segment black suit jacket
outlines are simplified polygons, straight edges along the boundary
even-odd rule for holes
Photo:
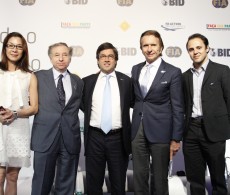
[[[83,88],[83,81],[77,76],[73,74],[69,73],[70,75],[72,90],[72,95],[64,109],[62,110],[59,100],[57,92],[52,69],[47,70],[42,70],[35,73],[37,77],[38,81],[39,109],[37,114],[35,115],[32,130],[31,149],[38,152],[45,152],[49,149],[53,142],[61,125],[62,134],[64,143],[68,152],[72,154],[78,154],[80,151],[81,142],[80,133],[80,125],[78,116],[81,100]]]
[[[119,88],[120,94],[120,99],[122,119],[122,133],[123,143],[125,150],[126,153],[129,154],[131,153],[131,132],[130,113],[130,108],[132,101],[132,93],[133,95],[132,88],[132,83],[131,78],[124,74],[119,72],[115,71]],[[85,154],[87,154],[87,140],[90,135],[89,127],[90,123],[91,111],[92,101],[92,97],[99,73],[97,74],[93,74],[84,78],[83,79],[84,83],[84,87],[82,100],[82,104],[81,108],[84,113],[84,138],[85,150]]]
[[[207,66],[202,85],[201,94],[203,115],[205,128],[206,133],[209,140],[214,142],[226,140],[230,138],[230,69],[228,68],[230,67],[215,63],[210,60]],[[188,129],[189,122],[192,114],[193,98],[193,75],[190,69],[183,74],[183,84],[185,99],[185,103],[186,129]],[[186,136],[186,130],[185,133]]]

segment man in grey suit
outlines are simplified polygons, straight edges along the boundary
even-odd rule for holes
[[[144,56],[145,56],[146,61],[132,67],[132,76],[134,84],[135,102],[132,120],[132,148],[133,158],[134,180],[134,189],[135,195],[145,195],[149,194],[149,175],[150,155],[152,159],[152,184],[151,188],[154,195],[168,195],[168,167],[170,158],[179,150],[183,132],[183,121],[184,114],[183,109],[182,74],[180,69],[165,62],[161,57],[164,46],[160,35],[157,31],[149,30],[141,34],[140,43],[140,47]]]
[[[225,154],[226,140],[230,138],[230,70],[228,66],[223,65],[213,62],[208,58],[209,46],[209,42],[207,38],[200,34],[193,34],[188,39],[186,47],[191,59],[193,62],[192,66],[183,75],[183,81],[185,100],[186,129],[183,141],[183,150],[184,154],[186,175],[190,185],[191,195],[205,195],[205,175],[207,164],[210,172],[212,187],[212,195],[227,195],[227,191],[225,177]]]
[[[55,195],[70,195],[74,194],[76,176],[78,165],[81,142],[80,137],[80,130],[78,114],[83,90],[83,81],[77,76],[70,73],[67,69],[71,61],[72,52],[72,48],[68,47],[66,43],[55,43],[49,47],[48,52],[53,68],[36,72],[38,83],[39,105],[39,110],[34,119],[32,130],[31,148],[34,152],[34,173],[32,183],[32,195],[48,195],[52,186],[56,169],[55,190]]]

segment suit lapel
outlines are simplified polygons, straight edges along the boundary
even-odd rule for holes
[[[119,89],[120,93],[120,100],[121,110],[123,110],[124,106],[124,98],[123,100],[124,96],[124,78],[121,76],[123,75],[121,75],[115,71],[117,79]]]
[[[54,82],[54,77],[52,69],[53,68],[49,69],[47,73],[48,73],[46,78],[45,79],[46,84],[47,82],[47,86],[50,90],[51,94],[54,94],[57,99],[59,100],[58,94],[56,89],[55,80]]]
[[[193,99],[193,75],[191,71],[192,70],[189,70],[187,80],[189,88],[189,93],[190,91],[189,95],[190,94],[192,101]]]
[[[72,94],[69,100],[66,105],[67,107],[68,105],[71,101],[71,100],[75,95],[77,91],[77,88],[78,86],[76,81],[72,74],[73,73],[71,73],[67,70],[70,76],[71,86],[72,90]]]
[[[88,83],[86,88],[84,89],[87,90],[85,94],[85,95],[87,99],[88,100],[84,101],[88,103],[88,105],[92,105],[92,99],[94,90],[99,74],[99,73],[95,74],[90,78],[92,79],[89,79],[87,83]],[[88,110],[88,112],[86,112],[90,115],[86,117],[90,117],[91,111],[91,106],[87,106]]]
[[[150,88],[146,95],[147,96],[154,88],[160,81],[161,79],[164,75],[166,72],[165,63],[162,59],[162,61],[159,67],[154,79]]]
[[[132,74],[133,79],[136,81],[138,88],[140,94],[142,94],[139,80],[140,75],[141,71],[144,66],[146,62],[145,62],[141,63],[141,64],[137,66],[136,73],[135,71],[133,76]]]
[[[209,61],[209,62],[206,69],[203,81],[202,86],[203,87],[207,81],[212,72],[215,72],[213,70],[213,66],[212,61]]]

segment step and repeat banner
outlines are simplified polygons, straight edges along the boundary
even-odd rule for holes
[[[191,61],[186,50],[187,37],[194,33],[200,33],[205,35],[209,40],[211,49],[209,55],[211,60],[230,66],[230,6],[228,0],[47,0],[0,0],[0,48],[5,37],[9,32],[17,31],[24,35],[28,43],[29,49],[31,69],[35,71],[42,69],[49,69],[51,66],[47,53],[49,45],[58,42],[64,42],[73,47],[73,58],[68,70],[82,77],[99,71],[96,60],[96,50],[99,45],[104,42],[111,42],[119,50],[119,58],[117,70],[129,75],[131,71],[132,66],[144,60],[143,56],[140,49],[139,40],[141,33],[147,30],[152,29],[159,31],[163,39],[165,47],[163,53],[163,59],[168,62],[180,68],[183,72],[191,66]],[[227,146],[226,155],[230,156]],[[83,121],[83,117],[81,112],[81,121]]]

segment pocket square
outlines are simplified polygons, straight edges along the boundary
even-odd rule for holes
[[[210,85],[214,85],[214,83],[210,83]]]
[[[162,84],[167,84],[167,81],[163,81],[163,82],[160,83]]]
[[[161,72],[162,74],[166,72],[165,70],[161,70]]]

